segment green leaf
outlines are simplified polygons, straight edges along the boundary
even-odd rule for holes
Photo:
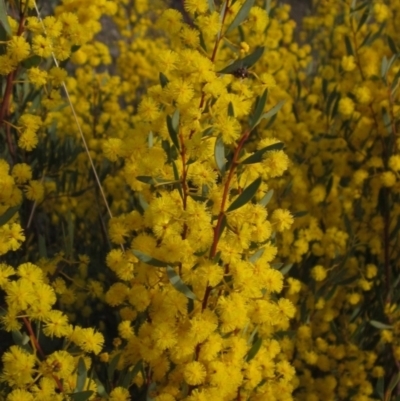
[[[255,263],[263,254],[265,250],[265,248],[262,248],[258,250],[248,258],[251,263]]]
[[[160,83],[162,88],[166,87],[169,82],[168,78],[161,72],[159,73],[159,77]]]
[[[291,262],[290,264],[286,264],[281,270],[280,268],[280,272],[284,275],[285,275],[290,271],[293,266],[293,265]]]
[[[27,345],[29,343],[30,339],[28,335],[24,332],[23,334],[21,331],[17,330],[13,330],[12,333],[12,337],[15,344],[21,347],[23,347]]]
[[[299,218],[304,216],[308,214],[310,212],[306,211],[300,211],[292,213],[293,218]]]
[[[379,396],[380,400],[384,400],[384,376],[380,377],[379,377],[376,384],[375,389],[376,394]]]
[[[261,176],[254,181],[246,188],[244,190],[232,203],[227,210],[227,212],[229,212],[237,209],[241,207],[247,203],[253,198],[261,184],[262,181]]]
[[[259,150],[252,155],[247,158],[243,161],[242,160],[241,164],[252,164],[261,162],[263,159],[264,154],[269,151],[274,151],[283,149],[284,145],[283,143],[279,142],[276,143],[268,146],[264,148]]]
[[[35,55],[26,59],[21,63],[24,68],[28,69],[30,68],[39,66],[42,60],[43,59],[39,56]]]
[[[400,380],[400,372],[397,372],[397,373],[393,375],[389,384],[388,387],[387,391],[391,394],[395,387],[396,387]]]
[[[81,392],[84,388],[87,377],[87,369],[83,358],[81,356],[78,361],[77,374],[76,388],[75,391],[77,392]]]
[[[224,74],[228,74],[233,73],[240,68],[248,68],[254,65],[259,59],[262,55],[264,51],[264,47],[259,47],[254,50],[254,52],[247,56],[242,59],[239,59],[235,61],[234,62],[218,72],[219,73]]]
[[[369,8],[366,8],[363,13],[360,19],[358,24],[357,29],[356,31],[358,32],[365,23],[367,21],[369,14],[370,11]]]
[[[185,295],[188,298],[195,300],[197,299],[196,296],[190,289],[182,280],[180,276],[175,271],[171,266],[167,266],[167,273],[170,281],[174,288]]]
[[[387,72],[388,66],[388,60],[386,56],[387,55],[384,55],[381,62],[381,68],[380,73],[382,78],[385,78]]]
[[[397,54],[398,52],[397,46],[396,45],[392,37],[388,35],[387,34],[387,38],[388,44],[390,48],[393,53],[393,54]]]
[[[215,143],[214,155],[216,164],[218,168],[222,175],[225,173],[226,166],[225,153],[225,149],[223,141],[221,136],[218,136],[218,137]]]
[[[113,383],[114,379],[114,373],[121,357],[121,353],[117,353],[111,360],[107,369],[107,376],[110,383]]]
[[[78,392],[76,393],[72,393],[68,394],[69,398],[70,399],[74,401],[85,401],[89,399],[93,394],[94,392],[91,390],[87,390],[85,391]]]
[[[67,255],[72,256],[73,252],[74,238],[74,222],[72,218],[72,214],[70,210],[68,212],[68,222],[67,220],[68,225],[67,228],[68,232],[67,251]]]
[[[249,124],[252,131],[257,125],[258,125],[261,120],[261,117],[267,100],[268,94],[268,89],[266,89],[263,93],[261,97],[257,99],[255,107],[254,114],[250,117],[250,121]]]
[[[161,261],[150,256],[138,250],[132,250],[132,252],[141,262],[157,267],[167,267],[168,265],[168,263]]]
[[[4,0],[0,0],[0,22],[4,28],[10,38],[12,35],[12,31],[8,21],[7,14],[7,8],[5,4]]]
[[[142,208],[143,212],[147,210],[148,206],[149,206],[147,202],[143,196],[143,195],[139,193],[138,198],[139,206]]]
[[[381,330],[389,329],[393,329],[393,326],[385,324],[381,322],[374,320],[370,320],[369,322],[372,326]]]
[[[274,194],[274,190],[272,189],[266,193],[259,203],[263,206],[266,207],[272,198],[273,194]]]
[[[260,121],[263,119],[268,119],[276,115],[282,107],[285,104],[286,100],[283,100],[281,101],[267,112],[262,115]]]
[[[122,383],[122,387],[125,388],[129,388],[129,385],[130,387],[132,381],[140,371],[142,368],[142,360],[138,361],[135,366],[131,370],[127,372],[123,379]]]
[[[354,53],[352,45],[348,36],[346,34],[345,39],[346,51],[348,55],[354,56]]]
[[[246,0],[231,23],[227,29],[225,33],[227,35],[240,25],[248,16],[251,8],[253,7],[255,0]]]
[[[177,182],[181,183],[178,169],[174,160],[172,160],[172,164],[174,176],[174,178]],[[178,185],[177,188],[180,195],[183,200],[183,195],[182,186],[180,185]]]
[[[0,217],[0,227],[4,225],[10,220],[12,219],[12,218],[20,208],[21,206],[21,204],[16,206],[8,208]]]
[[[209,11],[212,13],[215,11],[215,7],[214,0],[207,0],[208,4]]]
[[[262,338],[260,337],[259,336],[253,344],[247,355],[246,360],[248,362],[250,362],[257,354],[261,347],[262,343]]]
[[[172,117],[168,115],[167,118],[167,126],[170,137],[173,143],[178,150],[180,149],[179,144],[178,136],[179,122],[179,110],[176,110],[172,116]]]
[[[235,117],[235,113],[234,108],[232,102],[229,102],[228,107],[228,116],[231,117]]]

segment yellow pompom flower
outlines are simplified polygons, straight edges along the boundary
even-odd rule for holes
[[[7,44],[7,54],[14,63],[18,63],[22,61],[28,57],[30,52],[30,46],[29,44],[23,36],[13,36],[9,42]]]
[[[392,155],[389,159],[388,165],[390,169],[397,172],[398,171],[400,171],[400,154],[394,154],[396,155]]]
[[[343,70],[348,72],[353,71],[356,67],[354,56],[350,55],[351,56],[345,56],[342,58],[341,65],[343,69]]]
[[[187,384],[192,385],[199,385],[203,383],[206,377],[206,371],[205,366],[201,363],[197,361],[193,361],[185,365],[184,372],[184,378]]]
[[[121,387],[115,387],[111,392],[108,399],[110,401],[129,401],[131,398],[128,389]]]
[[[294,221],[293,217],[289,211],[284,209],[275,209],[271,217],[271,221],[277,231],[281,232],[290,228]]]
[[[19,163],[14,165],[12,169],[12,173],[11,173],[15,180],[18,184],[22,184],[31,179],[32,177],[32,172],[31,168],[28,164],[24,163]]]
[[[318,266],[314,266],[311,271],[311,276],[317,281],[322,281],[326,278],[327,274],[327,272],[325,268],[321,265],[316,265]]]
[[[193,16],[196,12],[202,14],[207,12],[208,10],[208,4],[206,0],[185,0],[184,3],[184,7],[187,12],[192,14]]]
[[[42,182],[40,181],[35,180],[31,180],[28,185],[25,186],[25,192],[27,199],[34,201],[40,201],[43,199],[44,193],[44,186]]]
[[[48,75],[47,71],[43,70],[37,67],[33,67],[28,70],[27,74],[29,81],[36,87],[34,88],[39,88],[47,83]]]
[[[354,103],[352,99],[348,97],[344,97],[339,100],[339,104],[338,109],[341,114],[345,117],[349,117],[353,114],[354,110]]]
[[[396,175],[391,171],[385,171],[387,172],[383,172],[380,176],[380,180],[383,186],[386,187],[393,187],[396,183]]]

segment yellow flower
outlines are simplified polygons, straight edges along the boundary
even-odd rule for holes
[[[30,46],[29,44],[23,36],[13,36],[9,42],[7,44],[7,53],[8,55],[14,63],[18,63],[22,61],[28,57],[30,52]]]
[[[12,175],[17,183],[19,184],[23,184],[24,183],[32,178],[32,172],[31,168],[28,164],[24,163],[18,163],[13,166],[12,171]]]
[[[322,281],[326,278],[327,274],[327,272],[325,268],[321,265],[316,265],[318,266],[314,266],[311,271],[311,276],[317,281]]]
[[[339,100],[339,104],[338,109],[341,114],[345,117],[349,117],[353,114],[354,110],[354,103],[351,98],[347,97],[344,97]]]
[[[46,37],[41,35],[38,35],[33,38],[32,43],[32,49],[33,53],[41,57],[46,58],[50,57],[52,53],[52,43],[50,39]]]
[[[56,310],[52,310],[45,316],[44,321],[45,324],[43,330],[44,334],[50,337],[62,337],[68,335],[70,332],[70,328],[68,324],[68,320],[67,316],[60,311]]]
[[[44,193],[44,186],[42,182],[35,180],[30,180],[28,185],[25,186],[25,191],[27,199],[34,201],[40,201],[43,199]]]
[[[288,210],[282,209],[275,209],[271,217],[271,221],[279,232],[286,230],[290,228],[294,221],[293,217]]]
[[[47,71],[43,70],[37,67],[33,67],[28,70],[27,74],[29,81],[36,87],[34,88],[39,88],[47,83],[48,75]]]
[[[341,65],[344,70],[348,72],[353,71],[356,67],[354,56],[350,55],[351,56],[344,56],[342,59]]]
[[[205,366],[201,363],[197,361],[193,361],[185,365],[184,372],[184,378],[187,384],[192,385],[199,385],[203,383],[206,377],[206,371]]]
[[[208,5],[207,0],[184,0],[184,7],[187,12],[193,14],[198,13],[202,14],[207,12],[208,10]]]
[[[111,392],[109,397],[108,400],[111,401],[129,401],[131,398],[128,389],[121,387],[115,387]]]

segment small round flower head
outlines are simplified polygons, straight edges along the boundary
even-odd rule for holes
[[[194,361],[187,364],[186,365],[184,371],[184,378],[187,384],[192,385],[199,385],[203,383],[206,377],[206,371],[205,366],[201,363],[197,361]]]
[[[351,98],[347,97],[343,97],[343,98],[339,100],[339,104],[338,109],[341,114],[345,117],[349,117],[353,114],[354,110],[354,103]]]
[[[294,221],[293,217],[289,211],[284,209],[277,209],[272,213],[271,220],[271,221],[274,226],[277,230],[277,231],[281,232],[290,228]]]
[[[321,265],[316,265],[318,266],[314,266],[311,271],[311,276],[317,281],[322,281],[326,278],[327,274],[327,272],[325,268]]]

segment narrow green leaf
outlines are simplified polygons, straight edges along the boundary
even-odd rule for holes
[[[141,262],[157,267],[166,267],[169,265],[165,262],[161,261],[146,254],[138,250],[132,250],[132,252]]]
[[[28,69],[30,68],[39,66],[42,61],[42,58],[39,56],[35,55],[26,59],[21,63],[24,68]]]
[[[292,213],[293,218],[299,218],[307,215],[308,213],[308,211],[300,211]]]
[[[261,162],[263,159],[264,154],[269,151],[274,151],[283,149],[284,145],[283,143],[279,142],[276,143],[268,146],[255,152],[255,153],[247,158],[243,161],[242,160],[241,164],[253,164]]]
[[[380,377],[379,377],[376,384],[375,389],[376,394],[379,396],[380,400],[384,400],[384,376]]]
[[[400,380],[400,372],[396,372],[392,377],[388,386],[388,391],[390,395],[395,388],[399,382]]]
[[[20,332],[22,331],[17,330],[13,330],[12,333],[12,337],[15,344],[21,347],[23,347],[27,344],[28,344],[30,340],[29,336],[25,333]]]
[[[382,59],[381,64],[380,74],[382,78],[385,78],[387,72],[388,66],[388,60],[385,54]]]
[[[131,386],[132,381],[140,371],[142,368],[142,360],[139,360],[132,369],[127,372],[123,379],[122,383],[122,387],[125,388],[129,388],[130,384]]]
[[[215,143],[214,155],[216,164],[218,168],[222,175],[224,175],[226,167],[225,153],[225,149],[223,141],[221,136],[218,136],[218,137]]]
[[[78,361],[76,387],[75,392],[82,392],[84,388],[87,377],[87,369],[83,358],[81,356]]]
[[[248,16],[251,8],[253,7],[255,0],[246,0],[231,23],[227,29],[225,33],[226,35],[228,34],[238,27]]]
[[[4,0],[0,0],[0,22],[4,28],[9,37],[13,36],[12,35],[12,31],[7,18],[7,8],[5,4]]]
[[[293,266],[293,264],[289,263],[291,264],[286,264],[281,270],[280,268],[280,272],[284,275],[285,275],[290,271]]]
[[[274,190],[272,189],[266,193],[259,203],[263,206],[266,207],[272,198],[273,194],[274,194]]]
[[[178,169],[174,160],[172,160],[173,174],[174,172],[174,178],[177,182],[181,183],[181,182]],[[180,195],[183,200],[183,195],[182,186],[180,185],[178,185],[177,188]]]
[[[248,258],[251,263],[255,263],[263,254],[265,250],[265,248],[262,248],[258,250]]]
[[[188,298],[195,300],[197,299],[196,296],[190,289],[182,280],[180,276],[175,271],[171,266],[167,266],[167,273],[170,281],[174,288],[185,295]]]
[[[250,117],[250,121],[249,123],[250,127],[252,130],[258,125],[261,120],[261,117],[267,100],[268,94],[268,89],[266,89],[263,93],[261,97],[257,99],[255,107],[254,114]]]
[[[143,212],[147,210],[148,206],[149,206],[147,202],[143,196],[143,195],[139,193],[138,198],[139,205]]]
[[[358,32],[365,23],[367,21],[369,14],[370,11],[369,8],[366,8],[363,13],[360,19],[358,24],[357,29],[356,31]]]
[[[396,45],[393,39],[390,35],[387,35],[387,38],[388,44],[390,48],[393,53],[393,54],[397,54],[398,52],[397,46]]]
[[[248,362],[250,362],[257,354],[261,347],[262,343],[262,338],[260,337],[259,336],[253,344],[247,355],[246,360]]]
[[[267,112],[262,115],[260,120],[264,119],[268,119],[276,115],[282,107],[285,104],[286,100],[283,100],[281,101]]]
[[[178,150],[180,149],[179,144],[178,136],[179,122],[179,110],[176,110],[171,118],[168,114],[167,119],[167,126],[170,137],[173,143]]]
[[[229,102],[228,107],[228,116],[231,117],[235,117],[235,113],[234,108],[232,102]]]
[[[349,37],[346,34],[345,39],[346,51],[348,55],[354,56],[354,53],[352,45]]]
[[[67,255],[72,256],[73,252],[74,238],[74,222],[72,218],[72,214],[70,210],[68,212],[68,222],[67,220],[68,225],[67,228],[68,232],[67,251]]]
[[[21,206],[21,204],[16,206],[8,208],[0,217],[0,227],[6,224],[9,220],[13,219],[12,218],[20,208]]]
[[[208,7],[210,12],[213,13],[215,11],[215,7],[214,0],[207,0],[208,2]]]
[[[388,330],[393,329],[393,326],[385,324],[381,322],[374,320],[370,320],[369,322],[372,326],[381,330],[387,329]]]
[[[242,59],[239,59],[235,61],[234,62],[218,72],[219,73],[224,74],[228,74],[233,73],[240,68],[248,68],[254,65],[259,59],[262,55],[264,51],[264,47],[259,47],[254,50],[254,52],[247,56]]]
[[[253,198],[261,184],[262,181],[261,176],[254,181],[246,188],[244,190],[232,203],[227,210],[227,212],[229,212],[237,209],[241,207],[247,203]]]
[[[76,393],[72,393],[68,394],[69,398],[70,399],[74,401],[87,401],[92,396],[94,392],[91,390],[87,390],[85,391],[81,391]]]
[[[163,88],[167,86],[169,82],[168,78],[161,72],[159,74],[159,78],[162,89]]]
[[[217,240],[219,241],[220,238],[223,232],[227,225],[227,221],[226,216],[225,214],[222,218],[220,226],[219,231],[217,234]],[[218,259],[219,261],[219,259],[221,255],[219,252],[216,256],[219,255]],[[217,262],[214,263],[218,263],[218,261]]]
[[[114,379],[114,373],[121,357],[121,353],[117,353],[111,360],[107,369],[107,376],[110,383],[112,383]]]

